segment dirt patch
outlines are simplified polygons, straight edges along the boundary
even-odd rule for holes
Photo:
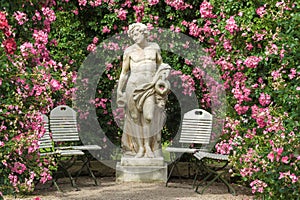
[[[17,196],[17,198],[8,197],[4,199],[25,200],[31,200],[38,197],[42,200],[110,200],[108,199],[117,200],[200,200],[244,200],[253,199],[250,189],[237,185],[233,185],[237,193],[236,196],[229,194],[225,185],[221,183],[216,183],[211,186],[202,194],[195,193],[192,187],[193,180],[189,179],[177,180],[179,179],[172,179],[167,188],[164,183],[116,183],[114,178],[110,177],[98,178],[99,185],[95,187],[93,179],[84,176],[78,179],[77,183],[80,189],[78,192],[73,186],[72,188],[68,178],[63,178],[58,180],[58,184],[63,192],[58,192],[55,187],[48,183],[44,185],[38,185],[33,195],[23,197]]]

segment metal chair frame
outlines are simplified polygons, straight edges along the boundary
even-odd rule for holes
[[[198,151],[198,152],[194,153],[194,156],[199,160],[198,165],[198,170],[196,174],[194,179],[194,183],[196,183],[198,174],[200,169],[204,170],[207,174],[197,185],[195,189],[195,192],[202,194],[203,194],[203,192],[217,180],[221,181],[222,182],[227,186],[228,192],[232,194],[232,195],[236,195],[236,191],[235,190],[228,182],[224,176],[228,173],[228,169],[227,171],[226,168],[228,164],[228,155],[224,155],[220,154],[212,153]],[[220,162],[223,162],[223,165],[219,166],[212,166],[208,164],[207,163],[208,160],[216,160]],[[204,186],[204,187],[200,192],[198,191],[199,187],[200,186]],[[212,177],[214,177],[209,181],[207,180]],[[203,184],[206,183],[206,185]]]
[[[61,155],[68,156],[76,157],[81,156],[83,163],[82,167],[77,173],[75,180],[68,171],[68,168],[64,166],[63,162],[59,162],[60,167],[67,173],[69,177],[72,177],[71,182],[73,187],[77,187],[76,183],[75,183],[78,177],[86,166],[88,172],[94,181],[95,185],[99,185],[98,184],[97,180],[90,168],[90,162],[92,158],[87,151],[97,151],[103,149],[97,145],[60,145],[66,142],[73,142],[78,144],[81,143],[80,137],[78,132],[77,121],[77,113],[70,107],[66,105],[60,105],[51,110],[50,115],[50,129],[52,134],[52,138],[54,142],[55,149],[60,152]],[[80,154],[72,154],[75,152]]]
[[[167,179],[166,186],[167,186],[171,176],[175,167],[179,172],[177,164],[181,158],[176,155],[186,153],[191,155],[200,149],[206,150],[205,148],[205,144],[209,144],[212,126],[212,118],[211,114],[206,111],[202,109],[194,109],[184,114],[181,127],[181,132],[179,142],[182,147],[167,147],[166,150],[172,154],[174,154],[177,159],[172,161],[172,166]],[[193,148],[189,147],[193,144],[199,144],[203,145],[199,148]],[[194,187],[195,182],[192,186]]]
[[[40,155],[41,157],[52,156],[55,160],[57,164],[58,162],[59,167],[61,167],[59,161],[61,157],[66,156],[83,155],[83,151],[73,150],[69,151],[63,150],[55,150],[54,145],[54,143],[50,135],[49,128],[49,117],[43,114],[42,116],[43,118],[43,124],[45,131],[44,135],[39,139],[39,147]],[[58,177],[58,171],[57,171],[53,173],[52,185],[55,185],[58,191],[62,192],[57,183]],[[64,166],[63,169],[63,173],[67,175],[69,178],[73,186],[74,180],[71,175],[67,172],[66,171]]]
[[[227,165],[228,161],[228,156],[214,153],[210,153],[208,148],[205,148],[210,144],[212,129],[213,119],[212,115],[208,112],[202,109],[194,109],[184,114],[183,118],[179,143],[189,146],[192,144],[198,144],[202,146],[198,148],[172,147],[165,148],[169,153],[186,153],[193,154],[198,161],[197,166],[198,166],[196,174],[194,178],[193,187],[197,193],[203,193],[206,188],[211,185],[214,181],[218,179],[225,183],[228,188],[228,191],[235,195],[235,191],[226,180],[223,176],[227,172],[225,171],[220,174],[220,170],[224,169]],[[214,169],[207,165],[204,159],[208,159],[221,160],[226,161],[225,165],[219,168]],[[213,176],[215,176],[207,185],[202,191],[202,192],[198,192],[199,186],[208,179]],[[179,159],[175,160],[171,169],[167,180],[166,185],[167,186],[170,177],[176,165]],[[200,183],[195,187],[199,173],[206,175]]]

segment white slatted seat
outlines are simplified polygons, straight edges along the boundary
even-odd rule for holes
[[[96,186],[98,185],[97,181],[93,173],[90,168],[90,162],[92,158],[87,151],[97,151],[101,150],[101,147],[97,145],[87,145],[81,144],[80,136],[79,135],[77,125],[77,114],[71,107],[64,105],[60,105],[53,109],[50,113],[50,128],[52,135],[53,140],[55,144],[55,149],[59,151],[61,155],[69,154],[67,153],[69,152],[71,156],[73,151],[80,151],[84,157],[84,163],[82,167],[78,172],[77,177],[79,176],[83,168],[87,167],[88,171],[94,180]]]
[[[197,185],[195,189],[195,191],[202,194],[209,186],[217,180],[221,181],[222,182],[227,186],[228,190],[231,194],[236,195],[236,191],[235,190],[228,182],[225,177],[225,176],[228,172],[228,168],[227,170],[226,167],[228,163],[228,155],[224,155],[220,154],[212,153],[198,151],[194,153],[194,157],[195,157],[199,160],[198,164],[199,168],[194,180],[196,181],[199,170],[202,170],[207,173],[206,177],[203,178]],[[210,160],[225,161],[225,164],[223,161],[223,164],[218,162],[213,163],[209,163],[204,159]],[[199,187],[200,186],[204,186],[200,192],[198,191]],[[207,181],[209,182],[205,184],[205,185],[203,184]],[[209,181],[207,180],[212,179]]]
[[[210,153],[206,152],[196,151],[194,154],[195,157],[199,160],[203,159],[204,158],[209,158],[219,160],[228,160],[228,155],[218,154],[214,153]]]

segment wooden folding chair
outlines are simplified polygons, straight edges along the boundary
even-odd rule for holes
[[[90,162],[93,157],[89,155],[88,151],[97,151],[101,150],[101,147],[97,145],[86,145],[82,144],[79,136],[77,124],[76,113],[73,109],[68,106],[64,105],[60,105],[53,109],[50,113],[50,129],[52,133],[53,140],[55,143],[55,149],[56,149],[65,153],[75,151],[75,150],[83,152],[83,153],[84,157],[83,164],[81,168],[77,173],[76,180],[82,171],[85,166],[93,179],[96,185],[98,185],[97,179],[90,168]],[[75,185],[75,182],[72,181],[72,185]],[[63,167],[62,162],[60,163],[61,167]],[[66,167],[64,167],[66,170],[67,171]]]

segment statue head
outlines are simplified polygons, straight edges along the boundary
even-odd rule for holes
[[[143,34],[144,34],[145,38],[147,38],[149,34],[149,32],[146,25],[141,23],[134,23],[130,25],[129,24],[128,35],[131,38],[133,38],[133,35],[135,31],[139,31],[140,32]]]

